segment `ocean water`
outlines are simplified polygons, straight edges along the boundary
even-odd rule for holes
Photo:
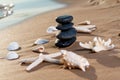
[[[0,0],[0,4],[5,3],[7,4],[11,3],[15,4],[14,11],[15,12],[11,15],[5,18],[1,19],[0,20],[0,29],[6,28],[7,27],[18,23],[22,21],[38,14],[43,13],[49,11],[51,11],[57,9],[62,8],[66,6],[66,4],[62,4],[58,3],[53,0]]]

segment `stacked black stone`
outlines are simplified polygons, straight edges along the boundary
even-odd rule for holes
[[[73,18],[71,15],[62,15],[64,16],[60,16],[56,18],[56,22],[59,23],[56,28],[59,30],[61,30],[61,32],[56,36],[58,39],[58,40],[55,44],[56,46],[61,48],[70,46],[71,45],[76,41],[76,34],[77,32],[75,28],[73,28],[73,24],[74,25],[72,22]]]

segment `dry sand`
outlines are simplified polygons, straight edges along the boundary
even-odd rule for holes
[[[120,59],[119,55],[117,56],[120,52],[120,36],[117,35],[120,33],[120,5],[119,0],[75,0],[59,0],[59,2],[65,2],[69,4],[69,6],[63,9],[61,9],[54,11],[42,14],[39,15],[25,21],[21,22],[21,23],[0,31],[0,56],[2,56],[6,55],[8,51],[7,52],[6,48],[11,41],[16,41],[21,44],[22,49],[16,52],[18,52],[18,53],[21,57],[17,60],[10,61],[3,59],[0,60],[0,80],[120,80]],[[31,46],[34,41],[38,38],[46,38],[50,40],[50,43],[46,44],[45,43],[46,52],[51,53],[59,51],[61,49],[56,48],[54,45],[55,38],[50,35],[46,33],[46,29],[51,25],[56,25],[55,18],[57,16],[62,15],[64,14],[69,14],[74,16],[74,21],[73,21],[75,25],[79,24],[80,22],[85,20],[89,20],[94,24],[97,26],[97,30],[90,34],[86,34],[80,33],[77,34],[77,41],[71,46],[67,48],[62,48],[65,49],[70,50],[74,52],[87,58],[89,61],[91,65],[89,69],[85,72],[80,71],[82,70],[76,69],[70,70],[59,68],[62,66],[60,65],[51,64],[47,63],[44,63],[40,65],[30,72],[26,72],[25,69],[28,65],[24,65],[22,66],[17,62],[21,59],[31,57],[38,56],[38,54],[31,51],[34,47]],[[112,38],[113,43],[115,44],[117,49],[116,49],[109,51],[104,51],[94,54],[92,54],[89,50],[85,50],[81,48],[78,44],[78,42],[82,41],[83,42],[91,40],[96,36],[99,36],[105,39]]]

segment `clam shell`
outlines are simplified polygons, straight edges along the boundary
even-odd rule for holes
[[[7,50],[8,49],[10,51],[12,51],[20,49],[20,47],[18,43],[16,42],[11,42],[8,46]]]
[[[33,43],[36,45],[40,45],[45,44],[49,42],[49,40],[45,39],[38,39]]]
[[[6,55],[6,59],[11,60],[13,60],[19,58],[19,55],[15,52],[10,52]]]

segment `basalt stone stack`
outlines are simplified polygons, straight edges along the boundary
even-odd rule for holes
[[[60,16],[56,18],[56,21],[58,24],[56,28],[59,30],[61,30],[61,32],[55,37],[58,38],[57,43],[56,41],[55,45],[60,48],[67,47],[73,44],[76,40],[76,34],[77,32],[75,28],[73,28],[73,25],[75,24],[72,23],[73,17],[69,15],[62,15],[64,16]]]

